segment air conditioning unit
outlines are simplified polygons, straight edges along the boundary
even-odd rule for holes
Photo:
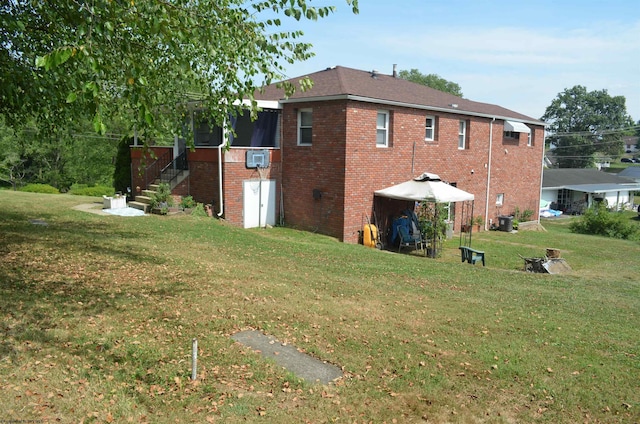
[[[269,167],[269,150],[263,149],[265,150],[247,150],[246,155],[246,167],[251,169],[252,168],[265,168]]]

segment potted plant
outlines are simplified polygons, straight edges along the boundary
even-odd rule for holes
[[[179,206],[182,211],[188,214],[191,213],[192,209],[196,207],[196,203],[192,196],[188,195],[189,196],[185,196],[181,197],[180,205]]]
[[[126,200],[126,196],[121,195],[120,193],[117,193],[112,196],[103,195],[103,208],[108,209],[118,209],[127,207]]]
[[[153,212],[163,215],[167,214],[170,206],[173,206],[174,201],[171,195],[171,191],[169,185],[165,183],[161,183],[156,191],[153,195],[151,199],[151,208]]]
[[[484,225],[484,219],[482,216],[478,215],[472,219],[472,225],[474,226],[474,230],[477,232],[481,231]]]
[[[427,242],[427,256],[434,258],[440,255],[442,248],[442,243],[446,238],[449,225],[446,219],[448,214],[445,205],[441,203],[422,202],[418,210],[418,217],[423,235],[423,239]]]

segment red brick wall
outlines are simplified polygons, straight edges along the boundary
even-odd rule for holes
[[[475,195],[474,214],[484,216],[488,199],[488,218],[496,221],[498,215],[513,213],[517,206],[520,210],[533,209],[537,218],[540,187],[543,140],[543,127],[535,127],[534,146],[528,147],[525,135],[519,141],[503,139],[503,120],[494,120],[491,154],[491,179],[487,196],[487,188],[491,119],[454,114],[434,113],[407,108],[389,107],[360,102],[333,101],[320,104],[285,104],[283,115],[283,172],[285,221],[289,225],[334,236],[346,242],[356,243],[366,217],[371,215],[375,191],[402,182],[426,172],[436,173],[445,181],[456,183],[457,187]],[[313,107],[313,147],[296,146],[297,109]],[[387,148],[376,147],[376,115],[379,110],[390,111],[390,142]],[[424,142],[425,118],[427,114],[438,116],[437,141]],[[467,121],[467,149],[458,149],[459,120]],[[504,193],[504,205],[500,208],[495,207],[497,193]],[[322,190],[322,198],[314,201],[312,194],[314,187]],[[454,228],[459,229],[460,207],[456,206],[457,220]]]
[[[250,169],[246,168],[246,153],[247,149],[237,148],[233,148],[224,153],[223,181],[224,201],[224,217],[228,222],[242,227],[244,221],[243,212],[243,181],[248,180],[276,180],[276,217],[280,215],[280,197],[281,175],[280,151],[276,149],[269,150],[270,154],[269,167],[259,171],[254,168]]]
[[[271,150],[270,167],[262,172],[262,178],[277,180],[277,217],[282,199],[285,222],[288,226],[326,234],[350,243],[358,242],[358,233],[372,214],[374,191],[402,182],[426,172],[436,173],[443,179],[475,195],[474,215],[486,216],[496,224],[498,215],[512,214],[516,208],[534,210],[534,220],[538,217],[544,136],[543,126],[529,126],[533,131],[533,146],[527,146],[527,138],[523,133],[519,140],[504,139],[504,121],[456,114],[438,113],[399,107],[387,107],[357,101],[338,100],[329,102],[285,104],[282,117],[281,148]],[[258,172],[245,166],[246,149],[233,149],[224,153],[223,166],[224,218],[233,224],[242,225],[242,180],[261,178]],[[188,153],[190,170],[189,191],[197,202],[212,203],[217,214],[220,210],[218,187],[218,150],[201,148]],[[312,146],[297,146],[297,111],[303,108],[313,108]],[[389,148],[376,147],[376,115],[379,110],[390,111]],[[427,114],[437,116],[436,141],[425,142],[425,118]],[[467,121],[467,149],[458,149],[459,120]],[[135,170],[141,159],[140,154],[132,152],[132,163]],[[496,195],[504,193],[504,205],[496,206]],[[460,206],[456,206],[456,231],[460,225]],[[320,199],[314,199],[314,190],[319,190]],[[400,210],[407,204],[399,204]]]
[[[228,151],[223,151],[223,193],[224,209],[223,217],[228,221],[238,226],[243,226],[243,180],[261,179],[276,179],[276,217],[280,212],[281,164],[281,154],[279,149],[270,149],[270,166],[259,173],[254,169],[246,169],[246,149],[240,148],[232,148]],[[191,195],[196,202],[214,205],[214,210],[217,215],[220,211],[218,160],[218,148],[198,148],[187,153],[189,165],[189,177],[179,185],[172,190],[172,194],[179,196]],[[132,149],[132,169],[137,170],[142,163],[149,165],[154,162],[149,153],[145,154],[141,149]],[[140,190],[145,190],[144,175],[134,171],[133,180],[134,192],[136,186],[140,186]],[[151,148],[157,156],[161,156],[163,152],[172,150],[171,148]]]
[[[535,211],[532,219],[537,219],[539,214],[540,184],[542,176],[542,154],[544,146],[544,130],[542,126],[536,126],[528,125],[534,133],[532,146],[527,146],[527,134],[520,134],[520,138],[517,143],[510,139],[502,138],[503,122],[495,122],[494,127],[494,136],[491,183],[489,199],[489,218],[495,222],[499,215],[512,215],[517,207],[521,211],[528,209]],[[504,193],[504,202],[502,206],[496,206],[496,198],[499,193]]]
[[[277,188],[276,197],[276,217],[280,213],[279,202],[281,177],[280,150],[276,149],[270,149],[270,166],[259,172],[254,169],[246,169],[246,149],[240,148],[232,148],[228,151],[223,151],[223,216],[227,221],[239,226],[243,226],[243,180],[260,179],[262,173],[262,179],[275,179]],[[215,213],[220,213],[218,158],[218,150],[210,148],[200,148],[188,153],[190,173],[190,191],[195,201],[207,204],[213,204]]]
[[[323,233],[342,239],[345,213],[345,148],[346,104],[343,100],[319,103],[287,105],[283,111],[282,162],[284,218],[287,225],[306,230]],[[297,146],[297,111],[303,108],[313,108],[312,139],[312,146]],[[314,199],[313,194],[314,189],[319,191],[322,196],[318,199]]]

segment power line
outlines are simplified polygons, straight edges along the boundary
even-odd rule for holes
[[[549,135],[546,137],[561,137],[584,136],[598,136],[618,133],[621,132],[635,131],[640,129],[640,125],[635,125],[633,126],[616,129],[604,130],[595,132],[587,131],[565,132],[560,132]]]
[[[585,144],[578,144],[562,146],[557,146],[552,149],[547,150],[550,151],[558,149],[564,149],[579,148],[577,149],[588,147],[596,147],[615,144],[619,144],[621,142],[619,139],[618,141],[602,142],[593,143]]]

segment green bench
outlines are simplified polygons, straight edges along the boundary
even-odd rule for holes
[[[460,246],[459,248],[461,251],[461,261],[464,262],[466,261],[471,264],[475,264],[476,262],[481,261],[483,266],[485,266],[485,252],[478,250],[465,246]]]

